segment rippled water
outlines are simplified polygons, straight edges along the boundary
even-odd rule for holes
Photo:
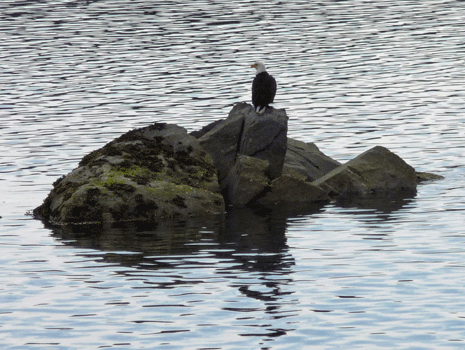
[[[463,149],[465,113],[464,107],[465,3],[458,1],[223,1],[99,1],[9,0],[0,2],[0,345],[6,349],[95,349],[99,348],[156,349],[457,349],[465,348],[465,296],[464,170]],[[271,215],[260,215],[245,211],[229,213],[225,218],[197,219],[148,225],[53,230],[23,214],[42,203],[56,178],[71,171],[83,156],[128,130],[158,121],[177,123],[192,131],[226,115],[236,101],[250,101],[251,62],[262,58],[279,84],[274,107],[287,109],[291,137],[316,143],[323,152],[343,162],[377,144],[390,148],[418,170],[442,174],[446,180],[421,185],[416,196],[374,202],[334,203],[304,215],[277,211]]]

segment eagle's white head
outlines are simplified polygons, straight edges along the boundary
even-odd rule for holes
[[[266,71],[266,69],[264,63],[260,61],[256,61],[255,63],[251,65],[252,68],[256,68],[256,74],[258,74]]]

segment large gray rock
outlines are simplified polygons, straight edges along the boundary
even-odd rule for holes
[[[269,163],[269,175],[271,179],[279,177],[282,173],[283,166],[287,148],[287,128],[288,118],[284,109],[279,109],[269,108],[266,113],[260,115],[256,114],[251,106],[247,104],[248,108],[245,114],[244,126],[240,144],[239,154],[241,154],[268,161]]]
[[[319,150],[315,144],[311,143],[307,143],[289,138],[287,140],[287,150],[283,170],[283,174],[295,176],[299,175],[306,181],[313,181],[321,177],[342,164],[327,156]]]
[[[343,197],[377,195],[385,195],[391,192],[406,191],[416,191],[417,177],[414,169],[398,156],[381,146],[376,146],[330,172],[313,182],[313,184],[322,188],[331,196]]]
[[[220,182],[226,178],[235,161],[239,148],[243,128],[244,120],[247,114],[252,107],[246,104],[240,103],[235,105],[229,114],[227,119],[210,124],[214,128],[207,127],[208,132],[206,133],[200,132],[199,135],[203,134],[199,139],[200,144],[206,149],[212,158],[215,166],[218,170],[218,175]]]
[[[287,148],[287,125],[288,119],[285,110],[269,108],[265,114],[258,115],[252,106],[246,103],[237,103],[230,112],[227,119],[212,123],[208,125],[198,132],[192,132],[193,135],[199,136],[199,142],[210,154],[219,173],[220,182],[224,181],[239,155],[245,155],[264,160],[269,161],[269,175],[272,179],[281,175]]]
[[[196,138],[188,135],[185,129],[175,125],[155,124],[147,127],[131,131],[84,157],[79,164],[78,168],[54,183],[54,187],[42,205],[34,210],[34,215],[52,224],[66,224],[129,221],[155,221],[168,217],[178,217],[222,213],[224,209],[224,201],[219,189],[216,169],[210,156],[199,144]]]

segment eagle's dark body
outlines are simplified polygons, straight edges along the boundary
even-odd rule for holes
[[[273,102],[276,94],[277,87],[276,80],[269,74],[265,70],[255,76],[252,86],[252,102],[255,108],[256,112],[263,112],[265,108],[269,106],[269,104]]]

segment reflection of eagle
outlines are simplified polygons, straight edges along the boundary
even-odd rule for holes
[[[266,72],[265,65],[261,62],[258,61],[250,67],[256,68],[256,76],[253,81],[252,88],[252,101],[254,106],[257,113],[262,114],[265,110],[268,105],[273,102],[276,93],[277,87],[276,81],[271,75]]]

